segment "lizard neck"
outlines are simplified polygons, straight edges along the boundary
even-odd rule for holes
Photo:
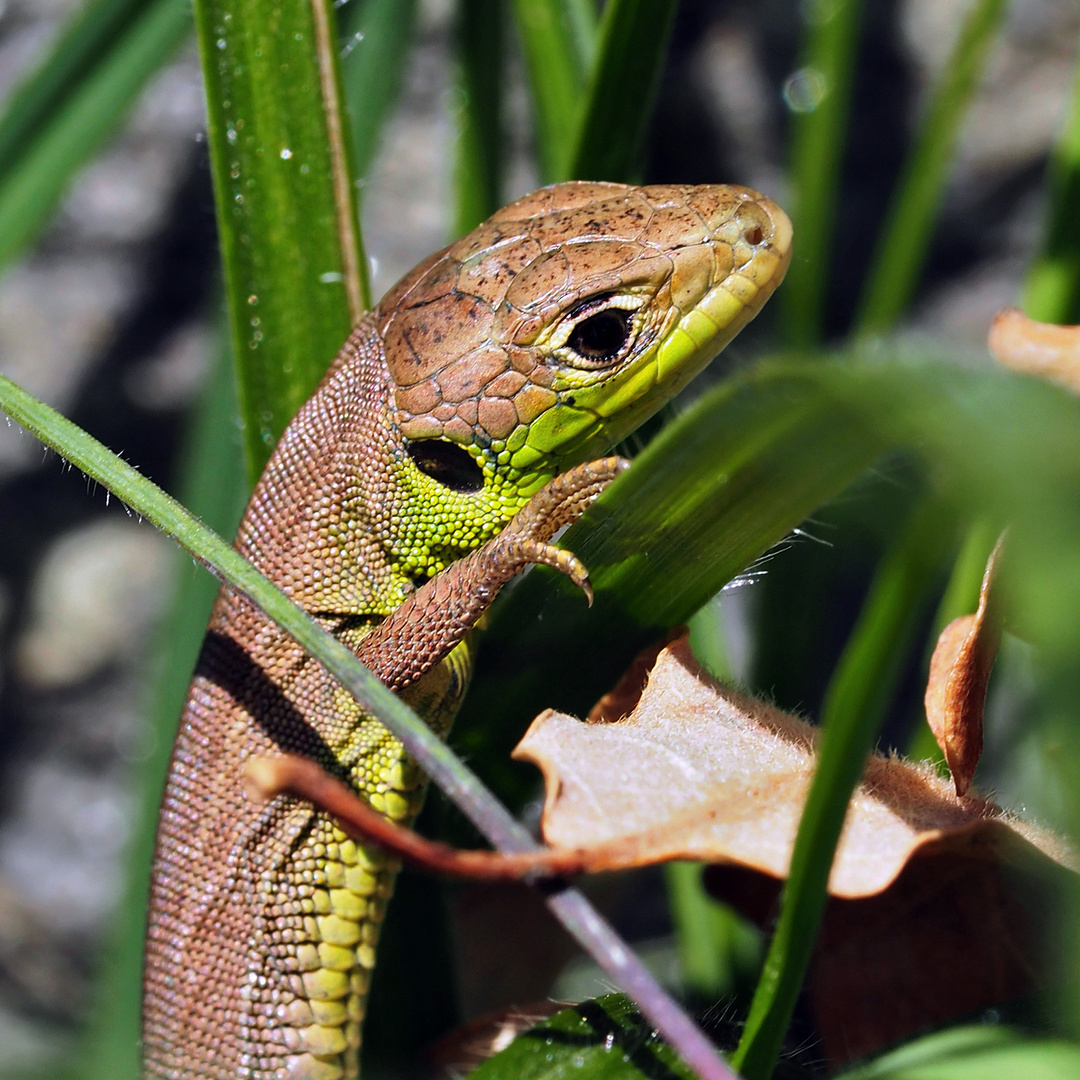
[[[388,488],[394,485],[392,463],[400,454],[400,435],[388,422],[390,382],[380,339],[369,317],[358,324],[314,394],[277,445],[250,502],[236,538],[236,548],[310,613],[368,617],[391,612],[411,587],[407,577],[397,570],[382,518]]]
[[[376,619],[393,611],[416,586],[498,533],[547,476],[540,474],[522,487],[498,472],[475,473],[475,484],[449,486],[403,435],[394,401],[395,385],[386,362],[375,313],[357,326],[317,389],[278,444],[253,495],[236,539],[236,548],[310,613]]]

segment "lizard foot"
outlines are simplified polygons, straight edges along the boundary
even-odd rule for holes
[[[486,567],[516,574],[532,563],[546,565],[564,574],[585,593],[590,605],[593,599],[588,573],[583,563],[572,553],[550,543],[551,538],[562,528],[576,521],[607,486],[630,465],[622,457],[612,456],[581,464],[556,477],[536,493],[500,534],[484,548]]]

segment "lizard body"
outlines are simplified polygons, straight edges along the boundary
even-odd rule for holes
[[[579,183],[552,186],[519,200],[409,273],[355,329],[317,390],[286,430],[253,494],[235,543],[241,552],[340,639],[441,733],[450,723],[469,678],[467,632],[502,584],[530,562],[547,562],[585,583],[581,564],[549,543],[557,528],[576,517],[622,466],[616,458],[590,463],[679,390],[755,315],[782,277],[789,257],[790,225],[778,207],[746,188],[653,187]],[[396,821],[410,822],[419,806],[422,779],[397,742],[284,633],[240,596],[225,588],[219,597],[183,715],[161,813],[148,929],[144,1008],[145,1075],[176,1080],[336,1080],[357,1075],[360,1032],[374,951],[395,868],[385,857],[350,841],[332,820],[288,796],[257,808],[241,792],[242,765],[253,755],[292,751],[315,759]]]

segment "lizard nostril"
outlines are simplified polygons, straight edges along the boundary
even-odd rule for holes
[[[764,231],[761,226],[755,224],[744,231],[743,236],[744,240],[749,244],[755,246],[762,243],[764,239]]]
[[[482,470],[465,449],[453,443],[436,439],[406,442],[406,451],[420,471],[442,485],[457,492],[470,493],[481,491],[484,481]]]

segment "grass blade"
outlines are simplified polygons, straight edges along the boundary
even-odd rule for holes
[[[147,0],[94,0],[73,16],[48,54],[14,91],[0,120],[0,178],[4,178],[16,164],[21,148],[34,140],[71,98],[79,92],[80,86],[108,56],[116,43],[149,6]]]
[[[783,890],[780,913],[734,1062],[748,1080],[765,1080],[772,1075],[809,962],[827,899],[826,885],[851,794],[857,784],[913,640],[924,599],[938,572],[943,551],[940,505],[929,501],[915,511],[907,529],[882,564],[827,692],[823,712],[819,760],[796,839],[789,874]]]
[[[502,86],[504,67],[506,29],[504,16],[506,9],[502,0],[458,0],[456,29],[458,100],[456,108],[457,140],[455,151],[454,197],[454,235],[463,235],[495,212],[502,205],[501,188],[504,146]]]
[[[638,159],[663,67],[679,0],[609,0],[604,10],[596,59],[592,66],[571,152],[568,157],[564,177],[631,182],[637,175]]]
[[[970,10],[932,95],[924,118],[901,175],[863,293],[856,322],[857,334],[876,334],[890,329],[910,302],[927,253],[962,121],[970,106],[1007,7],[1006,0],[978,0]]]
[[[70,38],[84,28],[78,22],[61,42],[62,54],[50,57],[15,100],[3,122],[2,135],[10,144],[5,166],[0,169],[0,266],[23,251],[45,224],[73,174],[105,140],[134,103],[141,87],[171,54],[190,30],[190,12],[185,0],[155,0],[135,8],[126,18],[119,12],[102,12],[111,17],[93,33],[100,48],[112,39],[105,55],[98,54],[96,64],[87,49],[71,45]]]
[[[241,592],[327,669],[370,715],[379,720],[394,734],[422,768],[495,846],[508,851],[528,850],[536,846],[530,835],[423,721],[360,662],[346,645],[324,630],[231,547],[153,483],[82,430],[5,378],[0,376],[0,407],[30,432],[163,531],[222,580]],[[646,1016],[703,1080],[733,1080],[733,1075],[706,1038],[649,973],[641,962],[576,890],[560,887],[546,898],[550,908],[621,989],[634,998]]]
[[[1059,1039],[1035,1038],[999,1026],[981,1025],[977,1027],[960,1027],[934,1033],[892,1050],[873,1060],[838,1075],[838,1080],[1003,1080],[1022,1077],[1026,1080],[1070,1080],[1080,1072],[1080,1046]]]
[[[1049,182],[1049,203],[1042,250],[1029,270],[1023,293],[1023,308],[1029,316],[1038,320],[1065,324],[1080,322],[1080,60],[1076,68],[1073,96],[1066,126],[1051,163]]]
[[[399,94],[407,63],[407,52],[415,26],[416,0],[354,0],[340,8],[342,39],[341,81],[351,129],[354,165],[357,178],[362,180],[369,175],[384,123]]]
[[[575,4],[558,0],[514,0],[515,19],[525,58],[533,105],[535,143],[542,178],[546,184],[561,179],[566,175],[567,147],[574,131],[592,57],[584,58],[579,53],[582,43],[580,2]]]
[[[248,477],[253,484],[282,429],[309,396],[367,302],[364,266],[338,82],[338,39],[326,0],[196,0],[196,21],[207,91],[209,139],[219,233],[245,437]]]
[[[596,0],[561,0],[560,8],[563,20],[568,30],[568,43],[573,52],[576,65],[583,71],[589,71],[596,53],[599,28],[598,6]]]
[[[811,23],[802,67],[790,78],[784,96],[793,110],[791,166],[792,190],[790,212],[799,242],[779,299],[786,336],[792,344],[803,347],[819,346],[823,336],[825,291],[830,269],[828,259],[838,200],[841,165],[863,4],[862,0],[813,0],[804,7]]]

